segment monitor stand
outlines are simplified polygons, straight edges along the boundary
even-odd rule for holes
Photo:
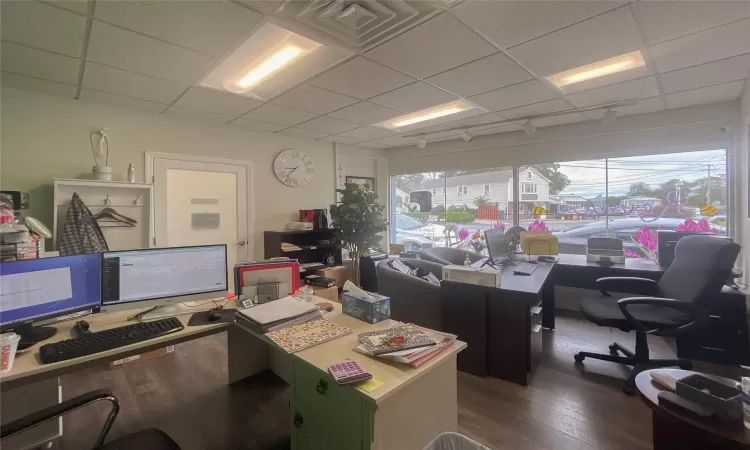
[[[159,306],[155,309],[145,314],[141,318],[142,321],[152,320],[182,315],[191,314],[198,311],[194,307],[190,307],[182,303],[178,303],[171,305]]]
[[[40,342],[48,339],[52,337],[57,333],[57,329],[54,327],[33,326],[29,322],[28,324],[24,324],[14,327],[13,331],[20,336],[20,341],[18,347],[18,351],[24,350]]]
[[[488,257],[480,267],[480,269],[484,267],[485,266],[489,266],[497,270],[497,268],[494,264],[494,262],[491,257]]]

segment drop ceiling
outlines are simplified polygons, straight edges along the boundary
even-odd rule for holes
[[[430,140],[459,139],[458,132],[442,130],[637,98],[638,104],[619,108],[618,115],[637,114],[735,99],[748,89],[750,68],[750,1],[648,1],[353,0],[133,1],[1,1],[0,81],[2,86],[222,124],[245,129],[369,147],[384,148],[415,144],[415,138],[405,137],[406,130],[385,130],[378,124],[405,114],[464,98],[479,107],[474,110],[410,126],[408,132],[431,132]],[[263,24],[270,22],[317,41],[335,52],[273,76],[262,100],[199,86],[202,79]],[[638,50],[643,51],[647,66],[557,89],[546,76]],[[537,127],[601,119],[601,111],[538,120]],[[519,129],[514,126],[483,127],[476,134],[500,133]]]

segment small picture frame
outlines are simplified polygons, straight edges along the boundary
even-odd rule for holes
[[[253,300],[251,299],[246,299],[241,301],[242,305],[245,308],[249,308],[254,306]]]
[[[346,176],[346,183],[353,183],[359,185],[361,189],[372,192],[376,192],[376,187],[375,178],[371,177],[350,176]]]

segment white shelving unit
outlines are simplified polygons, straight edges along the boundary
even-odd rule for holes
[[[67,179],[54,179],[54,186],[53,245],[54,250],[58,249],[59,237],[62,233],[69,204],[73,194],[77,192],[83,201],[94,215],[106,207],[112,208],[119,213],[137,221],[137,225],[133,227],[111,226],[100,221],[100,225],[110,250],[125,250],[154,247],[153,200],[153,184]]]

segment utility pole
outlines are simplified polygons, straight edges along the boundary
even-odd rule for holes
[[[706,200],[706,204],[709,205],[711,204],[710,197],[711,177],[711,164],[706,165],[708,169],[707,180],[707,187]]]

